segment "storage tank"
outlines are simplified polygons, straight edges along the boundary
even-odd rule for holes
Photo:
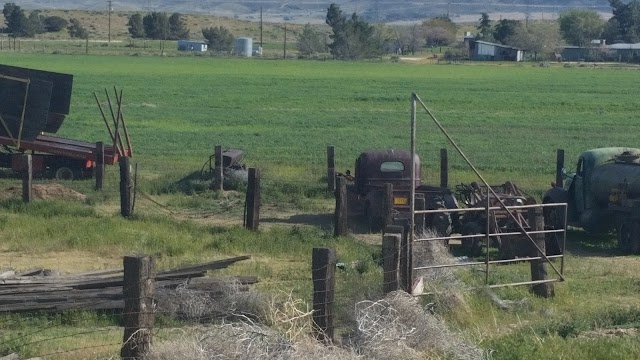
[[[599,206],[606,206],[609,201],[609,197],[612,189],[617,189],[622,187],[626,193],[628,198],[640,198],[640,164],[635,159],[627,161],[617,161],[599,166],[594,169],[591,178],[591,191],[593,198]]]
[[[252,38],[246,37],[239,37],[235,39],[234,49],[233,54],[241,56],[250,57],[252,56],[253,48],[253,43]]]

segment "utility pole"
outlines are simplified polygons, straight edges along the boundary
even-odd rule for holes
[[[263,9],[264,8],[260,7],[260,46],[262,49],[263,45]]]
[[[111,39],[111,19],[112,5],[112,1],[114,0],[107,0],[108,6],[108,43],[110,43]]]

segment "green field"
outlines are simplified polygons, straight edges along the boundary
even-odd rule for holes
[[[566,149],[568,169],[582,150],[604,146],[637,146],[640,72],[638,68],[517,64],[432,65],[386,62],[287,61],[198,57],[88,56],[0,53],[0,63],[74,74],[74,86],[71,113],[58,134],[89,141],[109,139],[93,97],[95,91],[104,100],[104,88],[124,90],[124,110],[140,170],[141,187],[176,211],[231,213],[241,218],[241,202],[211,194],[188,195],[162,190],[170,183],[199,169],[218,144],[247,150],[247,164],[264,169],[266,204],[276,207],[286,202],[289,210],[299,214],[323,211],[330,213],[332,197],[323,190],[326,145],[335,144],[339,169],[351,168],[359,151],[375,148],[409,148],[410,93],[418,93],[484,176],[494,182],[513,181],[526,191],[539,196],[554,178],[556,148]],[[1,267],[17,266],[19,256],[46,258],[47,252],[59,253],[64,268],[65,255],[90,259],[76,268],[107,267],[119,263],[122,255],[135,251],[160,255],[160,267],[230,255],[251,253],[255,259],[233,271],[260,275],[263,289],[290,287],[302,296],[309,294],[309,256],[312,246],[336,246],[343,262],[362,261],[366,266],[362,274],[348,272],[338,285],[354,292],[366,292],[366,286],[378,287],[381,275],[372,258],[380,250],[350,237],[334,240],[326,229],[275,226],[255,235],[232,226],[193,223],[186,218],[144,213],[131,222],[117,217],[116,169],[109,172],[109,189],[104,195],[93,193],[91,181],[65,184],[90,196],[84,203],[42,201],[26,206],[12,200],[0,200]],[[616,256],[612,237],[590,238],[580,232],[573,232],[566,283],[558,284],[554,301],[533,300],[532,308],[514,313],[501,313],[480,296],[470,299],[473,314],[464,319],[452,316],[449,322],[486,349],[495,349],[494,358],[637,358],[640,354],[637,337],[604,337],[589,339],[576,336],[584,332],[615,327],[638,328],[640,312],[636,271],[640,266],[637,256]],[[418,109],[418,150],[428,182],[438,179],[439,149],[449,145],[425,113]],[[460,158],[451,154],[452,183],[475,180]],[[499,270],[498,275],[508,277],[528,274],[525,264]],[[524,288],[501,291],[503,297],[514,300],[530,296]],[[4,340],[0,348],[25,351],[25,345]],[[19,321],[10,336],[38,325]],[[26,353],[35,356],[44,352],[33,348]],[[103,260],[92,264],[92,256]],[[16,183],[5,178],[3,185]]]

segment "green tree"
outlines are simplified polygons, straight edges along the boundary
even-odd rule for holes
[[[189,32],[190,32],[185,23],[182,19],[180,13],[174,13],[168,18],[169,28],[169,34],[168,39],[174,40],[183,39],[189,39]]]
[[[143,18],[140,13],[135,13],[129,17],[128,24],[127,22],[128,31],[133,38],[145,38],[145,29],[143,23]]]
[[[449,45],[455,42],[457,31],[457,25],[449,18],[445,16],[441,16],[439,17],[435,17],[427,20],[422,23],[422,27],[424,28],[425,39],[428,46],[444,46]]]
[[[332,32],[329,38],[333,40],[329,45],[330,52],[336,59],[353,59],[368,58],[376,56],[380,54],[382,50],[381,38],[375,28],[360,18],[354,12],[349,19],[343,14],[338,5],[332,3],[327,11],[326,22],[331,28]]]
[[[7,27],[7,32],[9,32],[11,37],[28,37],[33,36],[34,32],[30,25],[29,20],[22,9],[14,3],[5,3],[3,9],[3,13]]]
[[[636,0],[631,1],[625,4],[620,0],[609,0],[609,2],[613,12],[613,17],[608,22],[604,32],[605,38],[608,42],[613,43],[616,41],[621,41],[629,43],[636,43],[640,42],[640,2]]]
[[[44,19],[44,26],[46,31],[49,32],[56,32],[60,31],[64,29],[68,26],[68,21],[65,19],[61,17],[57,16],[49,16]]]
[[[300,55],[307,56],[314,55],[319,53],[326,52],[327,46],[325,38],[309,24],[306,24],[298,38],[297,45],[297,49]]]
[[[233,46],[234,39],[234,35],[226,28],[222,26],[217,27],[202,28],[203,37],[207,40],[210,52],[211,51],[228,52],[232,50]]]
[[[591,40],[600,38],[604,27],[604,21],[596,11],[590,10],[575,9],[562,13],[559,19],[560,29],[562,35],[564,39],[568,44],[578,46],[590,46]]]
[[[515,31],[513,35],[506,39],[506,44],[512,46],[525,50],[533,54],[536,61],[541,57],[548,58],[563,44],[558,25],[557,23],[530,23],[528,27],[519,26]]]
[[[522,26],[521,22],[516,20],[503,19],[498,21],[494,28],[493,33],[493,38],[497,41],[504,44],[506,40],[510,37],[515,33],[516,29]]]
[[[28,18],[28,25],[30,29],[30,31],[34,34],[40,34],[46,32],[45,26],[44,23],[44,19],[40,12],[40,11],[35,10],[30,13],[30,14]]]
[[[69,35],[73,38],[88,39],[89,35],[87,31],[83,26],[79,20],[75,18],[71,18],[69,22],[68,31]]]
[[[143,17],[143,25],[145,33],[147,38],[156,39],[167,39],[170,34],[169,23],[168,18],[166,13],[153,12],[148,14]]]
[[[482,14],[481,12],[481,17],[479,20],[479,24],[477,28],[479,32],[478,37],[479,40],[489,41],[491,40],[492,30],[491,20],[490,19],[488,13],[484,12]]]

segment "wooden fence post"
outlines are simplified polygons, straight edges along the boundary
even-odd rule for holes
[[[334,236],[344,236],[348,234],[348,209],[347,194],[346,179],[343,177],[338,177],[336,180],[335,201],[336,200],[334,220]]]
[[[246,197],[246,220],[245,227],[253,231],[257,231],[259,226],[259,219],[261,199],[260,188],[260,173],[258,168],[249,168],[248,179],[248,183]]]
[[[95,178],[96,182],[95,189],[98,191],[103,190],[104,180],[105,169],[104,156],[104,142],[96,142],[96,153],[95,174]]]
[[[558,187],[562,188],[563,186],[563,176],[564,162],[565,158],[564,151],[563,149],[558,149],[557,151],[556,168],[556,175],[555,186]]]
[[[382,204],[382,208],[383,222],[382,227],[383,229],[392,224],[393,210],[393,183],[385,183],[384,186]]]
[[[214,190],[219,191],[223,191],[223,184],[224,180],[223,167],[222,146],[216,144],[214,154]]]
[[[328,191],[333,192],[336,190],[335,162],[335,148],[332,144],[327,147],[327,175]]]
[[[123,345],[121,349],[121,359],[145,359],[149,351],[152,340],[152,331],[154,324],[153,300],[154,294],[154,259],[148,256],[126,256],[123,261],[124,267],[123,298],[125,302],[123,311],[125,324],[124,329]]]
[[[531,281],[539,281],[548,280],[546,268],[546,259],[531,260]],[[544,231],[544,220],[542,208],[532,208],[528,210],[528,220],[532,231]],[[555,296],[553,283],[532,284],[532,290],[536,296],[547,298]],[[543,253],[546,251],[545,244],[545,234],[531,234],[531,236],[537,246]],[[543,255],[532,245],[532,250],[530,254],[533,257],[542,257]]]
[[[440,150],[440,187],[444,188],[448,188],[448,154],[447,149],[444,148]]]
[[[327,248],[314,248],[312,252],[312,267],[313,289],[313,310],[314,334],[316,338],[321,341],[332,342],[334,337],[334,326],[333,322],[334,316],[334,306],[336,255],[335,249]]]
[[[23,169],[22,178],[22,198],[23,202],[28,203],[32,201],[32,181],[33,175],[32,158],[32,154],[23,154],[21,159],[22,163],[22,171]]]
[[[410,230],[409,219],[402,218],[396,220],[393,226],[388,226],[385,232],[397,233],[401,234],[399,260],[399,278],[398,280],[400,289],[409,292],[411,284],[411,268],[409,236],[408,235]]]
[[[126,218],[130,217],[132,215],[131,212],[132,198],[131,194],[132,186],[131,176],[130,159],[129,157],[122,157],[119,159],[120,177],[120,189],[121,211],[121,215]]]
[[[398,233],[385,233],[383,236],[382,250],[383,260],[383,293],[386,294],[399,289],[399,260],[401,239],[402,235]]]

